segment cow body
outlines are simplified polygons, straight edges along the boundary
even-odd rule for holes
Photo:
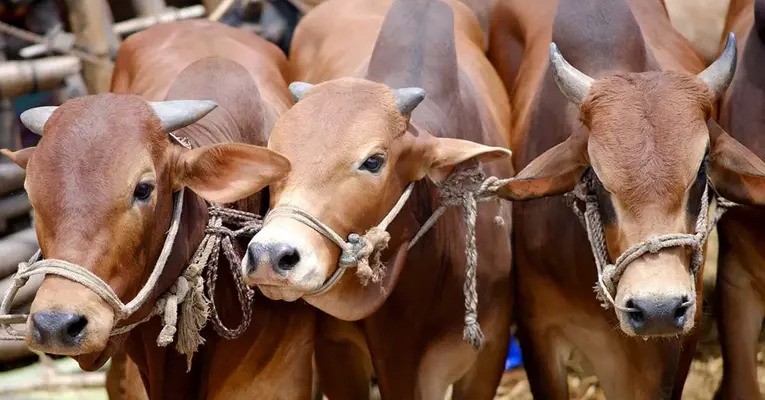
[[[132,36],[119,50],[113,84],[113,94],[84,98],[78,105],[63,105],[49,125],[64,130],[70,121],[76,121],[78,127],[101,127],[101,121],[112,121],[121,113],[126,114],[125,129],[136,124],[128,118],[141,118],[146,112],[130,111],[146,107],[137,95],[147,100],[202,99],[218,102],[218,108],[196,123],[175,131],[174,135],[188,139],[193,149],[233,142],[264,146],[275,119],[292,104],[282,76],[287,62],[276,47],[259,38],[220,24],[202,21],[162,24]],[[186,373],[186,358],[177,353],[173,345],[157,348],[156,339],[162,327],[158,318],[154,318],[123,335],[112,338],[105,347],[76,356],[83,368],[99,368],[123,341],[128,354],[137,365],[150,398],[237,398],[249,396],[292,399],[310,397],[313,330],[313,312],[306,306],[270,302],[257,296],[252,306],[252,324],[238,339],[230,340],[221,339],[210,324],[201,332],[206,342],[195,355],[192,369]],[[173,284],[186,266],[205,233],[208,205],[203,198],[187,189],[179,232],[170,258],[151,300],[130,320],[137,320],[151,308],[159,295]],[[141,130],[123,132],[119,123],[116,128],[100,128],[114,131],[111,141],[122,144],[115,149],[96,134],[90,143],[113,158],[114,174],[121,173],[118,163],[141,158]],[[100,260],[83,258],[81,240],[95,236],[87,231],[72,233],[71,246],[61,251],[61,238],[48,230],[66,223],[61,221],[37,226],[44,253],[90,266]],[[224,323],[234,328],[242,318],[236,288],[222,257],[214,302]],[[113,289],[126,301],[135,297],[138,286],[127,287],[127,272],[148,274],[156,258],[136,256],[137,267],[111,273]],[[61,291],[77,284],[54,277],[45,279],[32,310],[58,309]],[[45,136],[32,157],[31,164],[39,157],[46,157],[44,163],[60,162],[63,170],[72,170],[64,156],[46,158],[55,138],[64,144],[63,133],[54,132],[52,139]],[[152,222],[160,232],[147,247],[157,252],[169,222],[166,196],[162,208],[158,205]],[[236,203],[239,209],[257,213],[263,212],[260,194]],[[88,208],[86,204],[63,208],[57,212],[64,215]],[[64,205],[76,203],[64,193],[54,195]],[[36,208],[56,216],[39,200]],[[77,130],[66,139],[77,143]],[[221,173],[210,164],[208,174]],[[130,229],[115,224],[111,229]],[[107,183],[119,178],[111,178],[105,173]],[[83,171],[99,170],[92,165]],[[222,159],[234,156],[221,153]],[[213,185],[224,185],[222,179]]]
[[[762,267],[765,260],[762,225],[765,219],[762,209],[747,207],[736,207],[725,214],[718,225],[720,240],[717,282],[715,297],[717,322],[723,357],[724,373],[718,395],[724,399],[750,399],[761,398],[757,375],[757,346],[765,311],[765,271]],[[765,156],[765,142],[762,138],[763,119],[761,110],[765,104],[763,89],[765,82],[765,73],[761,66],[765,58],[765,2],[755,1],[753,11],[751,7],[731,24],[741,32],[739,70],[721,106],[720,123],[731,135],[760,157]]]
[[[389,204],[377,206],[356,217],[354,213],[368,206],[363,193],[350,193],[347,187],[321,186],[319,193],[295,193],[291,186],[307,179],[299,173],[315,173],[317,184],[332,176],[335,157],[348,157],[359,150],[341,147],[358,139],[362,148],[374,143],[381,128],[345,129],[353,124],[379,120],[374,113],[362,122],[348,122],[345,110],[368,101],[361,97],[380,89],[369,81],[380,82],[391,88],[422,87],[426,93],[424,102],[412,112],[409,130],[398,141],[410,140],[410,132],[420,131],[419,138],[432,135],[442,141],[458,138],[505,148],[509,108],[498,77],[482,53],[483,36],[473,15],[462,3],[436,0],[364,1],[330,0],[318,6],[299,23],[291,50],[291,65],[294,79],[320,84],[281,119],[269,145],[275,148],[292,148],[295,153],[285,153],[297,169],[277,190],[276,204],[287,203],[324,217],[344,237],[351,231],[361,233],[380,220],[403,190],[400,182],[387,184],[382,200]],[[462,289],[465,272],[465,228],[459,209],[450,209],[408,253],[405,246],[438,205],[438,190],[429,180],[416,181],[412,196],[388,229],[392,237],[383,258],[386,267],[382,294],[377,282],[362,287],[350,271],[328,293],[304,297],[309,303],[330,314],[320,317],[316,356],[324,392],[332,399],[366,399],[372,365],[384,399],[441,399],[452,382],[457,396],[473,399],[492,399],[498,384],[509,339],[510,311],[510,222],[507,204],[492,202],[480,204],[477,227],[479,320],[487,339],[479,352],[463,341],[463,304]],[[287,138],[310,134],[300,122],[304,118],[316,119],[313,153],[291,147]],[[512,171],[508,161],[485,166],[489,175],[508,176]],[[252,275],[282,281],[255,258]],[[260,286],[265,294],[276,298],[295,295],[271,284]],[[321,103],[312,103],[313,96],[322,96],[321,87],[337,87],[338,94]],[[259,250],[252,245],[262,235],[278,235],[269,222],[251,244],[250,252]],[[336,101],[337,113],[314,107]],[[299,227],[286,238],[313,234]],[[351,101],[342,96],[353,96],[353,85],[358,85],[359,100]],[[316,165],[316,153],[326,154],[328,161]],[[391,169],[402,163],[389,154]],[[409,163],[423,163],[429,158],[422,155]],[[380,201],[369,188],[368,201]],[[503,216],[504,224],[495,223],[494,215]],[[297,202],[312,196],[317,203]],[[364,224],[355,225],[354,218],[364,218]],[[376,107],[385,110],[387,97]],[[331,192],[338,203],[330,202],[327,196]],[[337,258],[337,247],[327,247],[332,253]],[[314,165],[308,171],[301,165]],[[349,183],[363,178],[348,178]],[[368,129],[369,137],[361,136]],[[369,80],[339,78],[355,77]]]
[[[602,309],[593,292],[597,276],[590,245],[584,229],[561,196],[515,203],[513,207],[516,305],[515,313],[524,362],[535,398],[568,399],[566,364],[573,352],[581,352],[591,364],[608,398],[633,399],[679,398],[695,344],[694,334],[680,338],[642,341],[622,334],[614,311]],[[500,1],[494,16],[490,56],[510,92],[513,115],[511,146],[516,170],[521,170],[542,154],[569,138],[587,134],[582,122],[597,111],[580,110],[560,95],[548,61],[549,44],[553,40],[573,66],[596,80],[610,74],[666,70],[697,72],[703,68],[701,61],[679,35],[671,29],[658,1],[544,1],[529,8],[524,1]],[[615,218],[607,206],[600,206],[605,213],[607,238]],[[590,162],[585,141],[582,145],[583,158],[574,162],[585,166]],[[639,146],[619,157],[636,157]],[[620,233],[622,244],[633,233]],[[630,182],[628,175],[621,172],[619,180]],[[625,139],[620,146],[629,148],[631,140]],[[554,194],[573,189],[572,184]],[[697,308],[693,317],[698,319],[701,309]],[[604,193],[598,197],[601,203],[606,202]],[[640,191],[644,197],[650,196],[650,191]],[[615,247],[608,238],[609,252]],[[612,127],[608,130],[616,134],[620,129]],[[629,131],[625,136],[640,136]],[[612,260],[620,254],[611,252]],[[654,101],[648,94],[646,102]]]

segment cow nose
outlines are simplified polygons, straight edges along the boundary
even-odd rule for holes
[[[689,301],[687,296],[677,296],[679,297],[661,298],[644,298],[646,299],[635,298],[628,300],[625,305],[632,310],[627,312],[629,324],[637,334],[646,336],[651,335],[673,335],[681,333],[688,317],[688,311],[692,303]]]
[[[300,256],[298,250],[293,246],[283,243],[278,243],[271,246],[270,251],[272,259],[272,266],[275,268],[276,272],[284,272],[292,270],[300,261]]]
[[[55,344],[67,346],[73,346],[78,345],[85,335],[85,331],[88,321],[86,317],[79,314],[52,312],[36,312],[32,314],[32,333],[36,341],[42,344]]]
[[[251,242],[248,246],[247,253],[247,269],[246,273],[248,274],[252,273],[263,263],[269,262],[269,255],[268,248],[264,245],[260,243]]]

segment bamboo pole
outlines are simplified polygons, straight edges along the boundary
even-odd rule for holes
[[[218,3],[216,7],[208,14],[208,19],[212,21],[219,21],[222,17],[234,4],[236,0],[223,0]]]
[[[79,73],[82,67],[80,60],[73,56],[54,56],[36,60],[20,61],[9,61],[0,63],[0,94],[4,98],[8,99],[28,93],[55,89],[62,85],[67,77]]]
[[[164,11],[167,7],[164,0],[132,0],[134,10],[139,17],[150,16],[158,14]]]
[[[115,32],[121,35],[125,35],[142,30],[159,23],[165,23],[201,17],[205,15],[206,9],[201,5],[195,5],[180,9],[168,8],[158,14],[136,18],[114,24],[114,28]]]
[[[119,43],[119,39],[113,30],[111,13],[106,0],[65,0],[68,9],[71,28],[77,39],[76,44],[88,50],[89,53],[106,58],[112,58],[116,53]],[[83,66],[83,73],[86,84],[91,94],[109,92],[113,65],[88,63]]]
[[[30,227],[7,236],[0,239],[0,279],[5,278],[16,272],[18,264],[23,261],[27,261],[31,257],[32,257],[39,248],[36,235],[34,228]]]

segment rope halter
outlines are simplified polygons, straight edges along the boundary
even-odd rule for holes
[[[114,325],[129,318],[139,310],[151,296],[163,272],[177,235],[180,224],[184,194],[184,189],[175,194],[174,207],[170,227],[160,254],[147,281],[135,297],[129,303],[123,303],[111,287],[102,279],[84,267],[64,260],[56,259],[42,259],[40,250],[27,262],[20,263],[17,271],[13,278],[13,284],[6,293],[0,306],[0,315],[8,315],[14,298],[19,289],[24,286],[31,276],[38,275],[57,275],[81,284],[95,293],[105,301],[114,310]],[[115,328],[111,333],[112,336],[124,333],[156,314],[160,311],[156,308],[143,320],[135,323]],[[12,340],[23,340],[25,333],[5,324],[1,324]],[[179,292],[187,292],[191,282],[185,282],[186,291],[177,287],[171,288],[175,298],[169,301],[177,303]],[[163,304],[169,300],[165,296]]]
[[[170,227],[160,254],[148,279],[133,300],[124,304],[109,285],[99,277],[82,266],[63,260],[42,258],[40,250],[27,262],[20,263],[11,285],[0,304],[0,326],[7,334],[0,339],[23,340],[26,332],[14,328],[10,324],[24,324],[29,315],[9,314],[13,300],[19,289],[34,275],[45,274],[57,275],[82,284],[102,298],[114,310],[114,324],[110,336],[123,334],[155,316],[162,317],[162,329],[157,338],[157,346],[164,347],[173,342],[177,333],[176,350],[187,357],[187,370],[190,370],[192,356],[204,341],[201,332],[210,317],[217,334],[227,339],[237,338],[249,327],[251,319],[251,304],[255,293],[244,282],[238,270],[240,258],[234,249],[233,240],[240,237],[250,237],[261,228],[261,220],[258,215],[215,205],[208,206],[208,220],[204,238],[196,250],[189,264],[169,289],[161,295],[148,315],[136,322],[119,326],[119,322],[129,319],[151,298],[164,271],[179,229],[184,201],[184,189],[175,194],[174,205]],[[237,328],[231,329],[225,326],[219,317],[214,300],[215,286],[221,249],[228,262],[235,283],[243,320]],[[187,148],[191,147],[187,139],[178,137],[171,133],[171,138]],[[223,224],[229,223],[237,227],[234,231]],[[206,280],[202,277],[204,270]]]
[[[724,212],[734,204],[718,197],[715,215],[709,220],[709,194],[710,184],[706,181],[700,202],[700,210],[695,223],[694,233],[673,233],[654,236],[630,247],[617,257],[614,263],[610,263],[603,225],[596,195],[597,178],[591,168],[568,196],[573,199],[570,203],[572,210],[585,228],[595,261],[598,275],[594,290],[602,306],[607,309],[611,307],[628,312],[636,310],[615,303],[616,288],[621,277],[631,263],[647,254],[655,254],[664,249],[678,247],[689,247],[693,249],[690,268],[691,280],[695,291],[695,277],[704,260],[704,246],[709,234]],[[579,207],[576,201],[584,203],[584,212]]]
[[[475,236],[475,228],[477,216],[477,203],[494,199],[494,194],[499,186],[492,187],[496,179],[484,180],[485,176],[477,164],[471,168],[457,169],[445,180],[438,185],[440,205],[423,225],[409,243],[407,250],[411,249],[425,234],[445,212],[448,207],[461,206],[466,227],[466,278],[463,290],[465,298],[465,310],[463,338],[475,348],[481,348],[483,341],[483,335],[478,322],[477,303],[477,252]],[[318,288],[305,295],[314,296],[328,292],[342,277],[347,269],[354,268],[362,284],[367,285],[370,280],[375,283],[381,282],[385,272],[385,267],[381,259],[382,251],[387,248],[390,237],[387,228],[401,211],[412,193],[415,182],[410,182],[396,203],[382,220],[363,234],[350,233],[347,240],[326,224],[306,211],[292,206],[276,206],[268,213],[264,221],[264,226],[276,218],[289,218],[304,224],[335,243],[341,250],[337,268],[333,274]],[[494,221],[503,223],[500,216]]]

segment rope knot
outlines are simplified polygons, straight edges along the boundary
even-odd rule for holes
[[[349,235],[347,243],[340,257],[339,264],[344,268],[356,266],[356,273],[363,285],[367,285],[370,280],[375,283],[379,283],[384,275],[385,268],[381,260],[381,252],[387,248],[390,238],[390,234],[382,228],[378,227],[372,227],[365,235],[360,235],[353,233]]]
[[[662,248],[662,244],[660,238],[655,236],[656,237],[652,237],[645,242],[645,247],[648,252],[652,254],[655,254],[659,252]]]
[[[474,196],[483,192],[485,187],[497,182],[496,177],[486,179],[483,170],[477,166],[468,167],[456,170],[451,174],[442,182],[438,186],[440,201],[442,206],[460,206],[464,204],[466,198],[470,193]]]

